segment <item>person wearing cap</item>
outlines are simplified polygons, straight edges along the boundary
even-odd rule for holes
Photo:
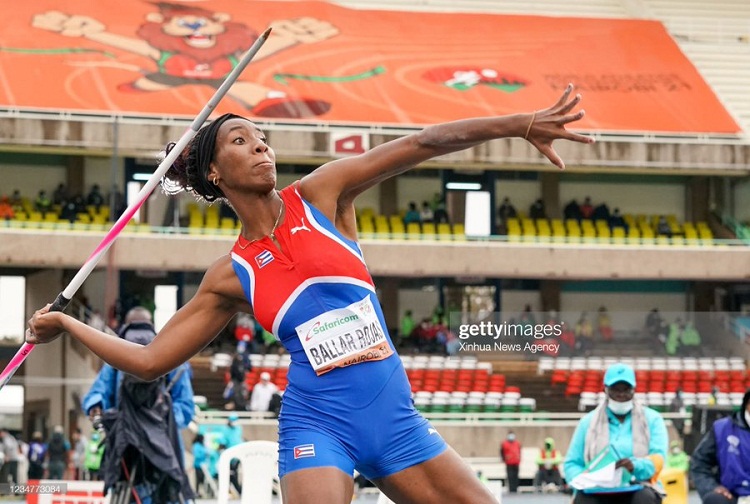
[[[239,417],[237,413],[231,413],[227,418],[227,423],[224,427],[222,434],[221,444],[223,444],[226,448],[230,448],[243,442],[242,428],[237,424]]]
[[[262,372],[260,375],[260,381],[253,387],[249,409],[252,411],[257,411],[266,412],[270,410],[271,401],[274,395],[278,393],[279,389],[275,384],[270,381],[272,376],[267,372]]]
[[[616,363],[609,367],[604,376],[605,399],[598,407],[584,416],[580,421],[571,440],[564,464],[565,479],[570,482],[584,471],[588,463],[609,446],[619,458],[615,464],[616,469],[622,469],[622,486],[614,488],[576,491],[573,504],[604,504],[617,503],[640,504],[657,504],[661,502],[663,493],[657,482],[659,474],[666,458],[668,446],[668,436],[665,422],[658,412],[642,405],[634,399],[636,380],[635,373],[632,367],[623,363]]]
[[[730,416],[717,420],[704,436],[692,454],[689,475],[704,504],[735,504],[750,499],[750,437],[750,388],[744,394],[741,408]]]

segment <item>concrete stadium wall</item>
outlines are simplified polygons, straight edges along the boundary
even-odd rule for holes
[[[547,425],[536,425],[529,423],[508,423],[501,425],[452,425],[448,422],[439,422],[434,425],[446,442],[450,445],[463,457],[499,457],[499,445],[505,438],[509,430],[513,430],[523,447],[542,447],[546,437],[551,437],[555,439],[557,449],[566,453],[575,428],[576,423],[572,422],[568,425],[559,426]],[[252,424],[243,424],[243,434],[246,440],[278,440],[277,428],[275,424]],[[669,429],[670,439],[677,439],[674,430],[670,425]]]
[[[555,147],[570,167],[589,167],[601,170],[610,167],[626,167],[634,169],[701,170],[746,170],[750,162],[750,146],[731,140],[714,140],[710,142],[697,138],[663,140],[624,136],[620,137],[600,137],[600,141],[594,146],[560,142]],[[0,144],[6,148],[28,152],[35,148],[84,155],[110,155],[115,143],[113,119],[49,114],[20,113],[16,116],[4,117],[0,122]],[[117,139],[118,150],[125,156],[151,158],[169,142],[180,138],[189,122],[166,118],[148,120],[141,118],[120,118]],[[555,171],[531,145],[519,139],[504,139],[490,142],[479,147],[442,157],[439,163],[474,168],[495,165],[537,167]],[[319,124],[303,128],[280,124],[259,124],[266,132],[277,153],[278,159],[311,161],[330,158],[329,137],[335,126]],[[370,129],[370,145],[374,146],[401,135],[408,130],[395,130],[381,134],[383,128]]]
[[[531,243],[496,243],[479,241],[459,242],[437,242],[398,240],[361,240],[362,247],[372,276],[418,277],[443,276],[544,279],[609,279],[712,280],[745,281],[750,277],[750,255],[743,247],[705,246],[634,246],[568,244],[555,246]],[[229,252],[234,241],[234,237],[147,234],[124,232],[109,252],[114,257],[108,259],[113,267],[121,269],[145,269],[183,271],[203,271],[217,258]],[[46,232],[5,228],[0,231],[0,267],[79,268],[102,239],[102,233],[84,232]]]

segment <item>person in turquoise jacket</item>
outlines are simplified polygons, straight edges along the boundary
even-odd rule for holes
[[[593,489],[576,491],[573,504],[607,504],[616,503],[639,504],[659,504],[662,500],[660,488],[655,484],[666,459],[668,446],[668,436],[665,422],[659,413],[634,401],[636,378],[632,367],[618,362],[609,367],[604,375],[605,400],[594,410],[583,417],[575,430],[564,462],[564,472],[568,485],[584,471],[587,465],[597,454],[610,447],[619,457],[615,465],[617,469],[622,468],[622,485],[614,489]]]

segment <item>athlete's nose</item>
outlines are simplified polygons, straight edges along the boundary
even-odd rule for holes
[[[259,141],[256,145],[255,148],[255,152],[258,153],[264,153],[268,151],[269,150],[269,146],[263,142]]]

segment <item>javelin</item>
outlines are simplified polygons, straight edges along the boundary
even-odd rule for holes
[[[143,204],[174,162],[177,157],[194,137],[205,121],[256,54],[267,39],[271,31],[270,26],[254,43],[238,64],[231,72],[193,121],[189,128],[176,143],[174,147],[166,156],[137,195],[137,200],[129,206],[125,210],[67,286],[56,298],[50,307],[50,311],[63,311],[67,306],[79,288],[116,239],[126,225]],[[34,344],[24,343],[0,375],[0,391],[4,387],[34,348]]]

